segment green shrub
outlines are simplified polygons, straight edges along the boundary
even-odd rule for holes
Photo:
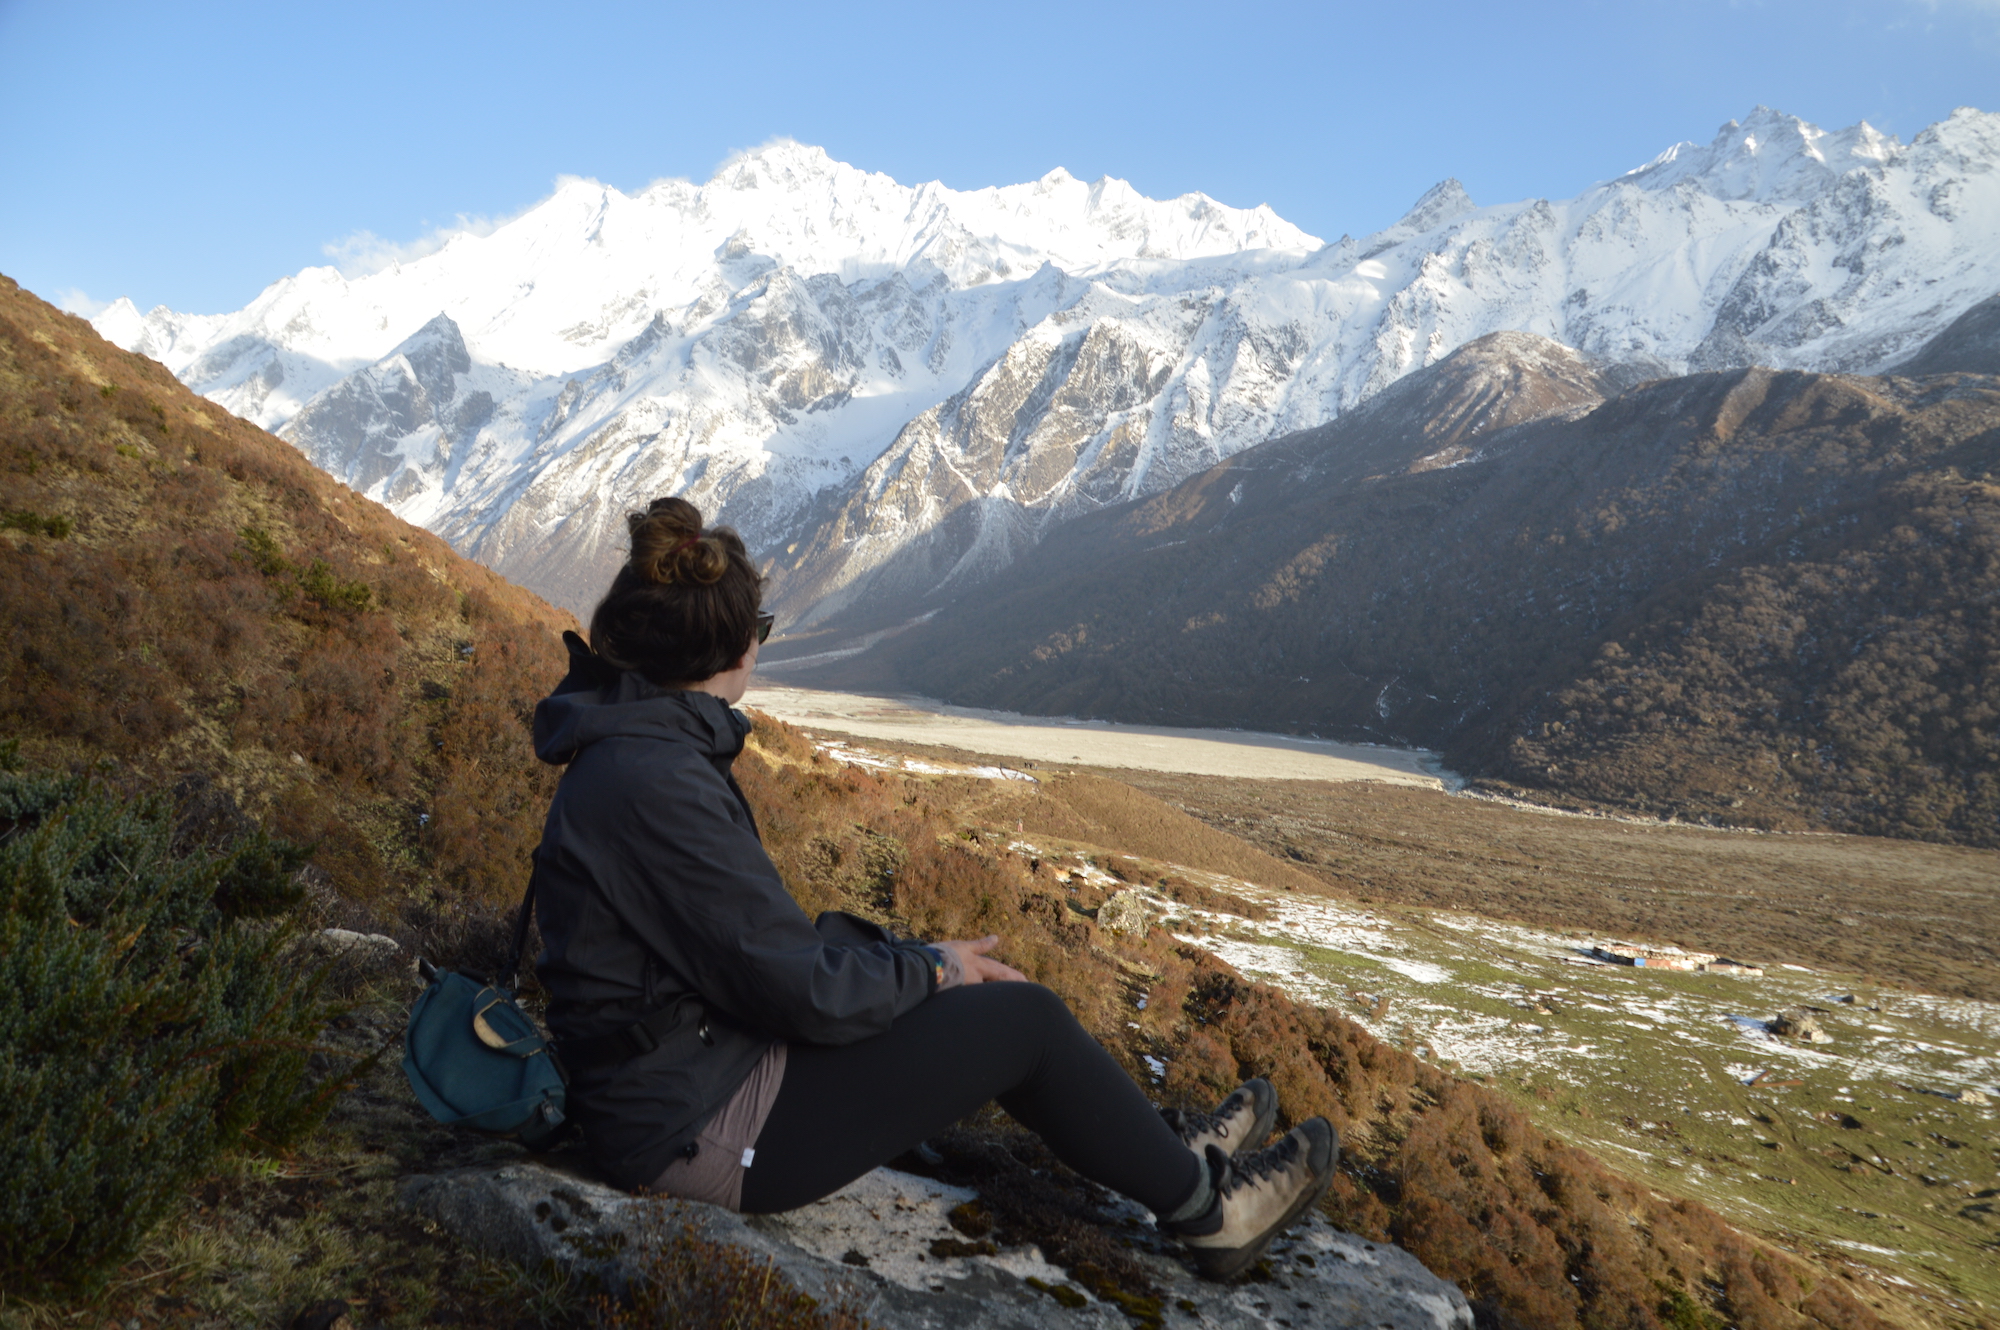
[[[173,1210],[222,1150],[241,1146],[282,1147],[309,1132],[330,1105],[333,1081],[314,1091],[306,1085],[314,1035],[331,1013],[319,997],[320,977],[287,955],[292,936],[283,926],[252,921],[287,905],[301,852],[258,833],[211,848],[176,848],[171,807],[162,797],[125,797],[91,778],[0,774],[0,1178],[0,1285],[21,1293],[90,1290],[133,1254],[149,1230]]]
[[[239,533],[239,537],[247,552],[249,561],[260,572],[268,576],[275,576],[291,570],[292,565],[285,559],[282,548],[268,532],[255,526],[244,526]]]
[[[331,609],[343,609],[356,612],[368,609],[372,596],[369,586],[363,581],[345,581],[337,577],[325,561],[315,560],[299,576],[300,585],[312,597]]]
[[[239,529],[238,535],[248,562],[267,577],[279,577],[295,573],[298,586],[327,608],[355,612],[365,611],[371,607],[374,593],[366,582],[342,580],[323,559],[314,559],[302,571],[285,557],[281,544],[268,532],[252,525]]]
[[[58,540],[68,539],[74,528],[73,518],[59,515],[48,515],[26,510],[14,510],[0,513],[0,528],[19,530],[32,534],[39,534]]]

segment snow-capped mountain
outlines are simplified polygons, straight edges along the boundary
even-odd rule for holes
[[[328,470],[517,580],[583,610],[623,550],[621,514],[656,493],[686,492],[777,560],[780,606],[794,623],[892,594],[900,604],[971,584],[1056,520],[1164,488],[1268,436],[1325,422],[1465,342],[1497,329],[1529,330],[1642,374],[1749,363],[1862,371],[1886,368],[2000,285],[2000,116],[1962,110],[1903,144],[1862,125],[1835,134],[1762,108],[1700,147],[1686,143],[1573,199],[1480,207],[1447,180],[1386,231],[1324,245],[1264,209],[1234,210],[1199,195],[1153,202],[1115,179],[1085,184],[1058,170],[1032,184],[969,192],[900,184],[786,142],[735,159],[703,186],[668,180],[631,196],[593,182],[567,181],[544,203],[484,236],[461,234],[428,256],[353,280],[322,267],[277,282],[239,313],[200,317],[116,304],[95,321],[114,342],[159,358],[195,389],[290,438]]]

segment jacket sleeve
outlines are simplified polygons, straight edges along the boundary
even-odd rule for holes
[[[792,899],[756,836],[733,817],[735,798],[709,762],[696,760],[654,770],[646,787],[617,802],[625,824],[601,842],[612,857],[598,875],[621,919],[674,976],[725,1017],[789,1040],[829,1045],[854,1042],[887,1030],[895,1018],[931,995],[935,970],[928,950],[849,915],[823,915],[817,928]]]

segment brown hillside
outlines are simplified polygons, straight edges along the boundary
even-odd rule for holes
[[[0,737],[17,737],[39,765],[112,761],[141,780],[176,780],[212,814],[238,807],[283,834],[318,845],[316,861],[349,899],[428,893],[498,902],[519,891],[551,783],[528,749],[529,708],[561,672],[559,632],[571,619],[325,476],[288,445],[189,393],[159,364],[110,346],[89,327],[0,278],[0,594],[6,634],[0,660]]]
[[[1237,725],[1442,748],[1458,769],[1532,791],[1770,828],[1818,827],[1996,845],[2000,831],[2000,378],[1872,379],[1748,370],[1650,382],[1577,417],[1565,413],[1438,443],[1399,413],[1375,413],[1261,446],[1156,498],[1063,527],[994,585],[836,668],[874,671],[874,681],[975,705],[1153,723]],[[1423,412],[1423,376],[1404,391]]]

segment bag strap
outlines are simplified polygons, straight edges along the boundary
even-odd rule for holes
[[[624,1062],[654,1050],[679,1021],[682,1009],[690,1003],[700,1004],[697,995],[686,994],[623,1028],[604,1035],[559,1040],[558,1050],[565,1065],[576,1071],[606,1064]],[[703,1043],[713,1045],[713,1039],[704,1012],[697,1033]]]
[[[533,903],[539,869],[537,862],[530,875],[516,927],[511,957],[506,972],[497,986],[512,994],[518,990],[518,977],[525,954],[533,913]]]

